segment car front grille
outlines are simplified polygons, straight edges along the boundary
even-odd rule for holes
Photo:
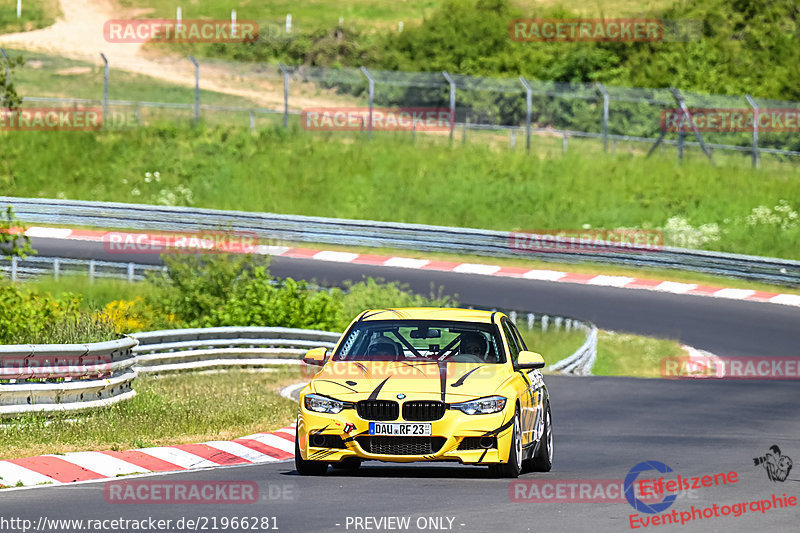
[[[359,417],[366,420],[387,421],[396,420],[399,415],[399,406],[397,402],[384,400],[363,400],[356,403],[357,413]]]
[[[389,455],[428,455],[436,453],[441,449],[447,439],[443,437],[411,437],[389,436],[362,436],[355,438],[357,442],[367,453]]]
[[[444,415],[445,411],[445,403],[438,401],[408,401],[403,404],[402,412],[404,420],[411,421],[433,421],[441,419]]]

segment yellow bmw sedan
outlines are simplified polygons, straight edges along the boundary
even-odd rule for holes
[[[322,475],[329,467],[356,470],[365,459],[391,462],[454,461],[471,465],[486,465],[495,475],[514,478],[527,471],[550,471],[554,457],[549,394],[540,371],[546,364],[540,354],[529,351],[513,322],[504,313],[450,308],[402,308],[365,311],[354,319],[330,354],[324,347],[308,351],[303,362],[321,367],[300,394],[295,455],[296,470],[303,475]]]

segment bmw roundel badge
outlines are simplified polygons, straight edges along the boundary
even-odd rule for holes
[[[407,396],[405,394],[399,393],[401,394],[397,394],[397,399],[403,399]]]

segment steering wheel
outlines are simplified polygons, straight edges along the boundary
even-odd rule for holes
[[[445,361],[458,362],[464,362],[485,363],[484,359],[474,354],[464,353],[462,354],[454,354],[444,358]]]

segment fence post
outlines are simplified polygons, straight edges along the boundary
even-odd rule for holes
[[[235,38],[236,34],[236,26],[237,14],[235,9],[231,9],[231,38]]]
[[[368,134],[370,138],[372,137],[373,125],[373,116],[374,94],[374,80],[372,76],[366,68],[362,65],[361,70],[367,79],[369,84],[369,115]]]
[[[250,131],[253,132],[255,131],[255,115],[253,111],[250,111],[249,115],[250,123]]]
[[[16,5],[16,13],[17,19],[20,19],[21,18],[22,8],[22,0],[17,0]]]
[[[194,123],[196,124],[199,119],[199,110],[200,94],[199,83],[200,81],[199,64],[193,56],[189,56],[189,59],[193,64],[195,68],[195,92],[194,115]]]
[[[95,259],[91,259],[89,260],[88,269],[88,276],[90,284],[94,283],[95,279]]]
[[[711,152],[705,143],[703,138],[692,118],[688,108],[679,90],[671,86],[670,90],[673,96],[677,101],[682,112],[682,116],[689,124],[703,151],[713,165],[713,160]],[[681,144],[680,155],[682,159],[682,139],[679,137]],[[681,127],[681,138],[683,131],[683,127]],[[682,121],[680,125],[684,125]]]
[[[18,273],[18,256],[12,256],[11,261],[11,279],[12,283],[17,281]]]
[[[53,274],[54,280],[59,280],[60,261],[57,257],[53,261]]]
[[[515,132],[512,128],[510,131],[510,137],[509,141],[510,143],[510,147],[512,150],[515,146]]]
[[[532,106],[532,90],[529,84],[523,76],[519,76],[520,81],[526,90],[526,151],[530,152],[531,136],[531,128]]]
[[[746,98],[753,109],[753,135],[752,166],[757,169],[761,169],[760,160],[760,152],[758,147],[759,109],[757,104],[749,94],[745,94]]]
[[[286,66],[279,62],[279,67],[283,75],[284,81],[284,113],[283,124],[285,128],[288,128],[289,102],[289,71]]]
[[[292,30],[292,17],[291,13],[286,15],[285,24],[285,32],[286,34],[290,34]]]
[[[568,148],[568,140],[567,133],[565,132],[563,133],[562,142],[562,153],[566,155]]]
[[[132,263],[128,263],[127,270],[127,279],[128,283],[133,283],[135,279],[135,263],[130,262]]]
[[[109,63],[106,56],[101,52],[100,54],[104,62],[104,79],[103,102],[103,124],[105,124],[108,116],[108,102],[109,80]]]
[[[182,9],[179,5],[176,8],[176,32],[178,32],[181,30],[182,14]]]
[[[6,66],[8,63],[8,56],[4,48],[0,48],[0,52],[6,62]],[[8,82],[10,75],[10,71],[7,65],[5,68],[5,76],[6,82]]]
[[[454,131],[456,119],[456,87],[454,81],[448,72],[444,71],[442,73],[449,85],[450,94],[449,95],[449,105],[451,117],[451,124],[449,137],[452,144],[454,135]]]
[[[610,100],[609,95],[602,83],[596,81],[595,86],[601,94],[603,98],[603,140],[604,152],[608,152],[608,130],[609,108],[609,104]]]

